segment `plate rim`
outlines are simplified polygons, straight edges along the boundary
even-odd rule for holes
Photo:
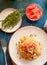
[[[43,30],[38,27],[34,26],[25,26],[23,27],[22,27],[15,32],[11,37],[9,41],[8,48],[8,52],[13,64],[16,65],[18,64],[16,63],[15,62],[12,58],[9,50],[9,48],[10,42],[12,38],[15,34],[15,33],[23,28],[30,27],[34,27],[36,30],[36,28],[42,32],[43,34],[47,36],[47,35]],[[46,61],[47,63],[47,60]]]

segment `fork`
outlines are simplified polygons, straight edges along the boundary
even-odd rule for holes
[[[4,54],[5,61],[5,65],[7,65],[6,53],[6,51],[7,47],[6,42],[4,38],[2,38],[0,39],[2,47]]]

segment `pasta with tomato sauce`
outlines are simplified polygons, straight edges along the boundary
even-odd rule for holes
[[[42,51],[41,43],[39,41],[32,37],[28,36],[23,36],[20,40],[18,46],[18,53],[19,53],[21,58],[23,58],[27,60],[33,60],[37,58],[41,55],[41,49]]]

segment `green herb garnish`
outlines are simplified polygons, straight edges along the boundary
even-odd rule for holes
[[[17,10],[13,12],[6,17],[2,22],[2,28],[5,29],[11,28],[15,26],[16,24],[17,26],[17,24],[20,20],[22,16],[22,14],[20,10]]]

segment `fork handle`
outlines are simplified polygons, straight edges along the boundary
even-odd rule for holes
[[[7,65],[6,53],[4,53],[5,61],[5,65]]]

